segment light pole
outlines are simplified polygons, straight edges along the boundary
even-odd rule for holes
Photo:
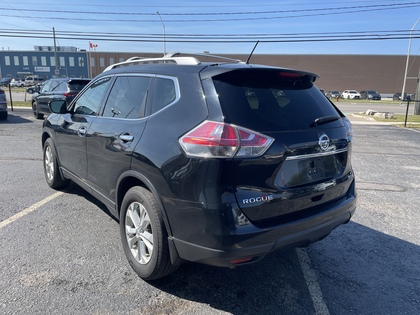
[[[405,100],[404,99],[405,90],[407,75],[408,70],[409,58],[410,54],[412,37],[412,33],[417,24],[420,20],[420,18],[419,17],[413,26],[410,31],[410,35],[408,49],[407,58],[406,62],[404,78],[403,82],[403,86],[401,96],[401,101]]]
[[[164,57],[166,54],[166,32],[165,25],[163,21],[159,12],[160,11],[155,12],[157,13],[161,21],[163,28],[163,37],[164,53]]]

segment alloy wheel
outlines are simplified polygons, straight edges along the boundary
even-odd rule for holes
[[[133,256],[139,264],[147,264],[151,259],[153,251],[153,231],[149,215],[145,207],[140,202],[134,202],[129,205],[126,213],[125,222],[125,228],[127,244]]]

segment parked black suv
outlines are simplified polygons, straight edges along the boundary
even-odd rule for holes
[[[43,119],[45,114],[50,114],[51,112],[48,103],[53,100],[64,100],[69,104],[73,99],[90,81],[90,79],[82,78],[55,78],[49,80],[42,84],[41,90],[34,89],[33,93],[35,93],[32,99],[32,107],[35,118],[39,119]]]
[[[195,57],[167,57],[155,59],[133,59],[111,66],[93,80],[80,92],[69,106],[61,100],[49,103],[53,113],[44,121],[42,137],[45,178],[51,188],[60,189],[72,180],[100,200],[120,222],[120,230],[124,251],[132,267],[143,279],[150,280],[168,275],[184,260],[219,266],[232,267],[254,262],[275,250],[307,245],[323,238],[340,225],[349,221],[356,208],[355,179],[351,164],[352,131],[348,119],[313,85],[317,75],[308,72],[235,62],[230,63],[200,62]]]

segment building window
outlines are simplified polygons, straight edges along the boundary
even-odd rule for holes
[[[119,60],[119,62],[124,62],[124,58],[120,57]]]
[[[24,66],[28,66],[29,65],[28,56],[23,56],[23,64]]]
[[[38,66],[38,63],[37,56],[32,56],[32,65],[34,66]]]
[[[19,57],[18,56],[14,56],[14,64],[15,66],[19,66]]]
[[[101,57],[100,60],[100,67],[105,67],[105,62],[104,58]]]
[[[61,67],[65,67],[66,65],[65,61],[65,57],[59,57],[59,64]]]
[[[80,67],[84,67],[84,58],[82,57],[78,57],[79,68]]]
[[[5,56],[5,64],[6,66],[10,66],[10,56]]]
[[[112,58],[111,56],[109,59],[109,64],[111,65],[115,63],[114,60],[113,56]]]
[[[70,67],[74,67],[75,66],[75,62],[74,57],[69,57],[69,65]]]
[[[41,56],[41,65],[43,66],[47,66],[47,61],[46,56]]]
[[[50,64],[53,68],[56,64],[55,61],[55,57],[53,56],[51,56],[50,59]]]
[[[96,58],[92,57],[90,59],[90,67],[94,67],[95,65],[95,59]]]

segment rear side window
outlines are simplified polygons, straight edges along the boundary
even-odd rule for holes
[[[152,106],[152,110],[151,114],[155,113],[160,110],[177,100],[177,84],[175,79],[157,77],[154,88],[154,94]]]
[[[313,76],[309,74],[267,69],[247,69],[232,71],[212,78],[216,89],[225,118],[229,122],[256,130],[265,130],[269,131],[307,129],[315,119],[325,116],[340,116],[325,97],[313,84]]]

